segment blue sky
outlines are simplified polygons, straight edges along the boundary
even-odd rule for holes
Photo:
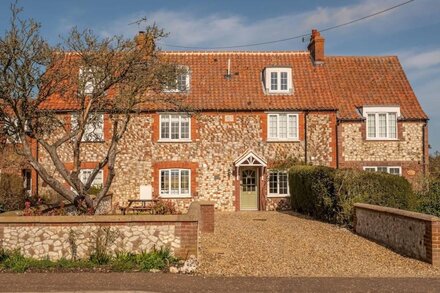
[[[51,42],[55,43],[74,26],[91,29],[103,36],[122,34],[132,38],[139,29],[137,25],[127,25],[145,16],[150,22],[154,21],[171,34],[162,43],[190,46],[225,46],[258,42],[288,37],[310,32],[311,28],[324,28],[364,16],[403,2],[405,0],[338,0],[332,1],[318,0],[296,1],[234,1],[230,0],[214,1],[193,0],[179,1],[151,1],[133,0],[127,1],[79,0],[75,1],[59,0],[20,0],[19,5],[25,7],[24,15],[32,17],[43,24],[42,34]],[[409,4],[373,18],[335,30],[325,32],[327,55],[397,55],[401,62],[420,102],[430,118],[430,137],[431,151],[440,150],[440,4],[438,0],[417,0]],[[298,39],[270,45],[248,48],[248,50],[305,50],[307,44]],[[8,25],[10,0],[1,0],[0,5],[0,30],[2,34]],[[173,49],[164,45],[162,49]]]

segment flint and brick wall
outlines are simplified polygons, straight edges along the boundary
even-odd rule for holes
[[[116,174],[111,189],[114,203],[124,206],[128,200],[139,198],[139,186],[152,184],[155,197],[158,193],[159,183],[159,169],[166,166],[183,167],[187,166],[192,170],[191,197],[184,199],[169,199],[176,203],[181,211],[186,211],[191,202],[197,200],[207,200],[215,202],[216,209],[224,211],[234,211],[237,206],[236,187],[233,161],[250,149],[268,161],[269,168],[275,163],[290,158],[305,162],[305,113],[299,113],[299,142],[267,142],[267,113],[262,112],[222,113],[210,112],[192,115],[191,124],[191,142],[158,142],[158,113],[141,113],[133,116],[126,133],[120,144],[115,168]],[[309,112],[307,116],[307,140],[310,145],[308,162],[332,166],[335,162],[334,154],[336,142],[333,136],[332,124],[335,117],[335,112]],[[85,164],[93,165],[102,158],[107,147],[107,142],[101,143],[84,143],[82,158]],[[272,210],[289,208],[289,200],[285,198],[267,198],[267,181],[264,177],[261,196],[266,203],[266,209]],[[50,160],[45,152],[41,150],[39,159],[47,165],[56,178],[61,178],[50,165]],[[71,160],[71,150],[66,146],[59,154],[68,164]],[[50,188],[41,185],[41,192],[50,192]],[[104,124],[104,133],[108,132],[109,123]]]
[[[402,173],[408,180],[413,181],[417,179],[417,175],[423,174],[425,166],[424,165],[426,158],[423,139],[424,123],[418,122],[406,122],[398,121],[398,140],[379,141],[375,140],[366,140],[365,122],[343,122],[338,126],[339,168],[348,168],[363,169],[364,166],[400,166],[402,169]]]
[[[355,204],[355,225],[354,223],[355,232],[360,235],[378,242],[404,255],[430,263],[436,266],[440,266],[440,218],[424,214],[366,204]]]
[[[189,212],[184,215],[155,216],[151,215],[121,216],[60,216],[48,217],[44,216],[18,217],[0,217],[0,247],[10,250],[19,249],[25,256],[40,259],[48,258],[54,260],[62,258],[87,258],[93,252],[97,237],[103,237],[108,229],[110,244],[107,248],[110,255],[119,252],[131,252],[138,253],[142,251],[150,251],[154,248],[168,247],[175,256],[184,259],[191,255],[197,256],[199,233],[214,232],[214,220],[213,216],[214,210],[213,204],[205,202],[200,203],[196,202],[191,205]]]

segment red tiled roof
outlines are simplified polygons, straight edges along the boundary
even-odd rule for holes
[[[427,119],[427,116],[422,109],[408,81],[401,65],[397,57],[393,56],[379,57],[344,57],[328,56],[325,61],[326,72],[330,82],[331,89],[338,102],[339,111],[337,115],[341,118],[351,119],[360,117],[356,109],[363,106],[390,105],[396,105],[400,106],[401,114],[404,119]]]
[[[338,117],[345,119],[353,119],[360,118],[356,108],[365,105],[400,105],[403,118],[423,119],[427,118],[416,98],[397,58],[393,57],[326,57],[324,64],[319,66],[314,66],[311,60],[309,52],[193,52],[171,51],[162,53],[164,59],[177,64],[188,66],[191,72],[189,92],[183,95],[178,93],[172,94],[182,99],[191,109],[210,111],[306,110],[338,110]],[[262,73],[265,68],[275,66],[292,67],[294,93],[290,94],[265,95],[262,82]],[[61,110],[68,110],[74,108],[74,102],[58,97],[48,100],[44,105],[46,109]],[[168,110],[157,105],[146,105],[144,110]],[[228,58],[231,60],[231,68],[232,78],[226,80]]]

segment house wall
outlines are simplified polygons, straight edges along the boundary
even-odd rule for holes
[[[335,166],[336,162],[335,151],[335,112],[319,112],[299,113],[299,142],[267,142],[267,114],[263,112],[225,113],[208,112],[194,115],[191,120],[192,134],[192,142],[158,142],[159,119],[156,113],[142,113],[134,115],[120,144],[115,168],[116,173],[111,190],[113,194],[113,202],[122,206],[127,204],[128,199],[139,199],[139,185],[152,184],[155,196],[158,192],[159,168],[176,167],[192,169],[191,198],[185,199],[172,199],[182,211],[186,210],[193,200],[209,200],[215,202],[216,210],[231,211],[237,208],[236,195],[235,169],[233,163],[237,158],[250,149],[265,159],[270,167],[287,159],[296,159],[303,162],[306,156],[305,139],[311,147],[307,148],[308,163]],[[85,143],[82,158],[86,164],[92,164],[102,158],[105,153],[106,143]],[[264,198],[266,202],[266,209],[288,208],[289,204],[287,198]],[[66,146],[60,151],[60,155],[66,163],[71,162],[71,150]],[[39,159],[48,166],[52,165],[43,149]],[[266,197],[267,185],[265,179],[261,196]],[[41,186],[42,191],[50,191],[47,187]]]
[[[398,140],[392,141],[376,141],[366,140],[365,122],[343,122],[338,126],[339,168],[350,168],[363,169],[364,166],[398,166],[402,167],[402,175],[411,181],[415,181],[424,172],[426,157],[423,132],[426,124],[419,122],[404,122],[398,121]]]

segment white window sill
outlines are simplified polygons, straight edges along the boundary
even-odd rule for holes
[[[265,93],[269,95],[271,94],[278,95],[283,95],[287,94],[288,95],[292,95],[293,93],[293,92],[289,90],[287,91],[272,91],[270,90]]]
[[[298,138],[286,139],[279,139],[273,138],[269,138],[268,137],[267,142],[299,142],[299,139]]]
[[[193,141],[190,139],[159,139],[158,142],[169,143],[181,143],[179,142],[188,143]]]
[[[159,197],[163,199],[186,199],[191,198],[191,195],[160,195]]]
[[[287,198],[291,196],[287,194],[268,194],[268,196],[266,197],[271,198]]]
[[[368,138],[367,136],[366,140],[369,141],[397,141],[400,139],[396,138]]]

